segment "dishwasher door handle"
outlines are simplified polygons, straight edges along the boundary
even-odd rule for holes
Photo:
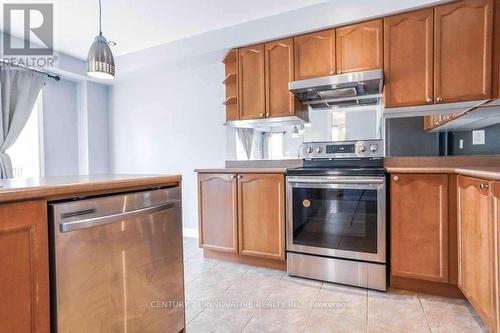
[[[162,204],[143,208],[127,212],[116,214],[109,215],[101,217],[90,218],[71,222],[61,223],[59,228],[62,233],[74,231],[113,223],[136,217],[141,215],[150,214],[171,208],[177,206],[181,201],[177,199]]]

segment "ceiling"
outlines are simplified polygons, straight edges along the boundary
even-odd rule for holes
[[[117,56],[194,35],[293,10],[328,1],[328,0],[183,0],[149,0],[145,1],[131,0],[102,0],[103,12],[103,34],[109,40],[117,42],[117,46],[113,47],[113,53]],[[84,59],[87,55],[88,49],[97,32],[98,20],[98,0],[52,0],[54,7],[54,49]],[[20,23],[12,27],[12,35],[23,38],[23,28]],[[29,3],[51,3],[46,0],[30,0]],[[7,3],[26,3],[26,0],[8,0]]]

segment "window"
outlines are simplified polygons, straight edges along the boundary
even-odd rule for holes
[[[40,94],[37,100],[26,124],[14,144],[7,150],[7,154],[10,156],[12,164],[14,178],[38,177],[44,175],[43,166],[43,126],[42,103],[42,94]]]

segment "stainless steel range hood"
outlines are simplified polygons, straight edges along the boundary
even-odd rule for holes
[[[370,71],[358,72],[329,76],[297,81],[289,82],[289,90],[296,95],[298,99],[302,101],[304,105],[310,106],[313,109],[325,109],[374,105],[379,105],[382,98],[383,82],[383,70],[379,69]]]

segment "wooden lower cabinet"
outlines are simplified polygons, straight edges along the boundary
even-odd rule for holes
[[[496,291],[495,295],[496,307],[496,331],[494,332],[500,333],[500,182],[496,181],[491,183],[492,188],[493,204],[493,211],[494,213],[493,220],[496,238],[496,249],[497,251],[495,256],[496,272]]]
[[[491,183],[486,180],[462,176],[458,176],[458,206],[459,212],[458,216],[459,226],[458,240],[459,264],[459,287],[484,322],[492,331],[496,330],[498,318],[498,281],[496,277],[496,266],[498,262],[498,251],[495,246],[498,240],[493,218],[493,201],[491,193]]]
[[[248,255],[281,260],[285,260],[285,218],[284,175],[280,174],[240,174],[238,178],[238,222],[239,244],[239,253],[243,255]]]
[[[449,274],[448,232],[449,228],[448,209],[448,174],[392,174],[391,179],[391,272],[392,276],[447,283]]]
[[[207,250],[229,252],[248,257],[285,261],[285,178],[283,174],[209,174],[199,173],[198,178],[200,246]]]
[[[238,251],[237,236],[237,182],[235,174],[198,174],[198,181],[199,209],[199,218],[200,246],[209,249],[236,253]]]
[[[8,204],[0,205],[0,266],[2,270],[0,277],[0,332],[37,332],[42,333],[50,331],[49,318],[49,275],[47,221],[47,206],[45,201],[35,201],[15,204]]]

